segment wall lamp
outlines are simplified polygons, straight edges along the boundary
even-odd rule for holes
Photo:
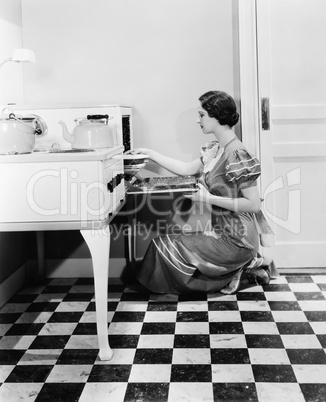
[[[19,62],[17,63],[24,62],[31,62],[35,63],[36,62],[35,55],[33,51],[29,49],[15,49],[13,52],[13,56],[4,60],[0,63],[0,68],[7,62]]]

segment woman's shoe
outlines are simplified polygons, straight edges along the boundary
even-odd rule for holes
[[[263,268],[257,267],[253,268],[246,269],[246,278],[248,281],[250,283],[258,285],[268,285],[270,281],[270,275],[268,270]]]
[[[219,292],[226,295],[230,295],[235,294],[238,290],[239,289],[243,273],[244,273],[244,269],[242,267],[233,277],[231,280],[224,288],[220,289],[220,291]]]

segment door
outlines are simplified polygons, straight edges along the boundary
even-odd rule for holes
[[[261,181],[264,212],[275,233],[275,238],[272,254],[278,267],[293,268],[326,267],[326,99],[326,0],[256,0],[257,32],[258,99],[260,112],[259,132],[262,169]]]

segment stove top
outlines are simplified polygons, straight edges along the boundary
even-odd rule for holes
[[[35,152],[25,154],[5,155],[0,155],[0,163],[14,163],[37,162],[64,161],[75,161],[98,160],[105,160],[113,157],[113,156],[123,152],[124,146],[114,146],[116,147],[97,149],[74,149],[70,148],[46,149],[37,149],[33,151]]]

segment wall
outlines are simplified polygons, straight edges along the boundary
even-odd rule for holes
[[[13,233],[0,232],[0,306],[7,301],[15,291],[17,291],[22,284],[25,278],[25,264],[28,259],[28,245],[30,245],[31,238],[31,233]],[[0,0],[0,63],[4,60],[12,56],[13,49],[22,47],[21,0]],[[3,65],[0,70],[0,110],[2,110],[4,105],[8,102],[21,102],[23,99],[23,70],[24,66],[17,63],[8,62]],[[16,278],[10,281],[11,276]],[[0,174],[5,174],[2,170]],[[5,195],[1,193],[1,198]]]
[[[24,72],[24,100],[26,104],[123,103],[133,105],[134,145],[154,148],[166,154],[187,161],[197,157],[199,145],[213,138],[203,136],[197,124],[197,101],[199,96],[208,90],[219,89],[229,92],[239,99],[237,25],[237,0],[229,0],[46,0],[22,0],[22,18],[24,46],[32,49],[36,52],[37,64]],[[46,256],[56,259],[72,256],[78,260],[88,255],[78,234],[69,234],[72,248],[67,247],[66,234],[48,233],[46,241]],[[114,253],[125,255],[120,241],[114,248]],[[151,164],[148,169],[157,173],[164,173]]]

